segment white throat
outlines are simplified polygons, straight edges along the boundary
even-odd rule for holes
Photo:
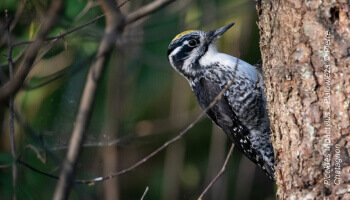
[[[257,81],[257,73],[258,73],[254,67],[248,63],[244,61],[230,55],[218,52],[216,45],[216,44],[212,43],[208,48],[208,50],[206,53],[199,61],[200,65],[208,67],[220,65],[220,68],[224,71],[228,71],[226,72],[231,73],[235,70],[236,64],[237,66],[237,70],[236,75],[241,75],[253,81]],[[238,66],[237,64],[238,61]]]

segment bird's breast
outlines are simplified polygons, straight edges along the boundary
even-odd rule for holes
[[[210,75],[218,77],[220,79],[230,78],[235,72],[235,77],[243,78],[255,83],[256,83],[258,74],[257,70],[253,66],[246,62],[235,57],[222,53],[215,52],[211,52],[206,54],[201,58],[199,62],[201,66],[204,66],[204,70],[205,74],[210,76]]]

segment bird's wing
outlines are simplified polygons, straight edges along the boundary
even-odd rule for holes
[[[226,97],[222,95],[222,98],[211,108],[207,112],[208,117],[223,130],[239,150],[252,161],[259,166],[263,167],[265,163],[258,152],[253,148],[251,143],[248,137],[249,131],[240,121],[232,109]],[[202,78],[193,90],[198,101],[201,107],[204,109],[210,105],[210,104],[221,91],[220,86],[216,84],[211,82],[204,78]],[[269,170],[264,169],[267,174],[273,179],[273,172]]]
[[[234,83],[224,95],[228,103],[235,114],[242,124],[249,130],[247,136],[250,140],[252,144],[254,149],[258,152],[256,159],[264,160],[264,165],[258,165],[260,166],[271,175],[274,174],[274,153],[272,145],[270,141],[270,136],[271,132],[270,127],[270,123],[267,112],[266,107],[267,102],[266,101],[264,94],[262,75],[258,73],[256,80],[248,79],[249,80],[240,79],[236,79]]]

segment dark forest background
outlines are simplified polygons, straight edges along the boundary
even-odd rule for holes
[[[218,44],[219,51],[241,58],[251,64],[257,63],[260,59],[258,28],[256,24],[257,18],[254,1],[242,0],[195,0],[187,1],[179,0],[142,19],[126,27],[123,34],[107,63],[102,80],[98,87],[96,100],[83,148],[77,167],[76,179],[84,179],[105,176],[130,166],[176,135],[195,119],[201,111],[186,80],[174,71],[167,60],[167,48],[171,40],[180,32],[191,29],[212,30],[235,21],[235,26],[222,37]],[[48,41],[40,51],[35,62],[22,87],[13,100],[16,117],[14,121],[17,160],[11,156],[10,127],[10,111],[7,104],[0,105],[0,199],[11,199],[14,192],[18,199],[52,199],[57,180],[34,171],[33,168],[58,177],[61,163],[65,156],[88,71],[98,48],[105,26],[105,17],[88,26],[57,40]],[[209,119],[203,118],[180,140],[132,171],[112,179],[91,185],[75,184],[70,199],[140,199],[147,186],[149,190],[144,199],[196,199],[220,169],[230,147],[230,143],[222,131],[217,128]],[[225,173],[210,190],[204,199],[274,199],[273,185],[269,179],[235,149],[233,155],[228,162]],[[1,0],[0,5],[0,53],[6,55],[8,47],[5,31],[6,20],[5,11],[15,19],[11,22],[11,39],[13,43],[32,40],[36,37],[51,1],[39,0]],[[53,36],[67,31],[95,18],[103,13],[97,0],[69,0],[64,3],[55,26],[51,30],[48,36]],[[129,0],[120,9],[122,13],[129,13],[152,1],[145,0]],[[22,45],[13,48],[14,67],[19,66],[28,45]],[[3,84],[9,76],[7,57],[0,55],[0,77]],[[18,180],[16,187],[12,187],[12,179],[11,166],[15,162],[18,168]]]

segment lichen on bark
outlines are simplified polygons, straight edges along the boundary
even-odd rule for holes
[[[350,117],[349,105],[350,99],[350,2],[345,0],[332,1],[298,0],[275,1],[271,0],[260,0],[256,3],[259,17],[260,45],[263,63],[265,92],[268,102],[268,109],[271,122],[272,140],[275,151],[276,161],[277,199],[350,199],[350,161],[349,157],[350,141]],[[331,173],[327,174],[327,157],[330,163],[329,167]],[[331,145],[327,145],[328,135]],[[326,123],[329,117],[329,124]],[[327,103],[327,94],[329,98]]]

